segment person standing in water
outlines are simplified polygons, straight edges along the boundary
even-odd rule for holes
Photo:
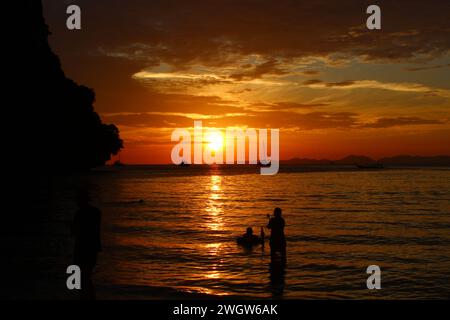
[[[275,255],[276,251],[280,253],[282,257],[286,257],[286,243],[284,231],[285,226],[285,222],[282,216],[282,212],[281,208],[277,207],[274,210],[274,217],[270,218],[267,228],[271,231],[270,239],[271,255]]]
[[[75,237],[74,259],[74,263],[80,267],[81,271],[81,299],[85,299],[90,300],[95,299],[95,288],[92,279],[92,274],[97,262],[97,254],[102,250],[100,233],[101,221],[101,211],[90,204],[90,200],[87,192],[81,192],[78,196],[77,201],[79,209],[75,215],[72,231]]]

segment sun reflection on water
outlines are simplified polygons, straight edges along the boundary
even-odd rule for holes
[[[209,194],[205,210],[208,216],[208,220],[207,225],[208,229],[214,231],[218,231],[223,230],[224,225],[222,216],[223,210],[223,204],[221,200],[222,192],[221,185],[222,177],[218,175],[213,175],[210,177]]]
[[[218,270],[221,260],[218,260],[219,263],[215,263],[203,274],[204,278],[209,279],[216,279],[223,278],[226,276],[219,270]],[[209,255],[213,257],[220,257],[221,255],[222,243],[211,243],[205,245],[205,248]]]

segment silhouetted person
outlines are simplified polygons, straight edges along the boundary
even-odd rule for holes
[[[246,230],[246,234],[245,232],[237,241],[239,245],[240,244],[249,248],[255,245],[257,245],[261,243],[261,238],[256,235],[253,234],[253,229],[250,227],[249,226]]]
[[[244,239],[251,240],[258,239],[258,237],[257,236],[253,234],[253,229],[250,227],[249,226],[246,230],[246,232],[243,236]]]
[[[274,217],[270,218],[267,228],[271,230],[270,240],[271,254],[272,255],[276,254],[277,252],[281,254],[282,258],[286,256],[286,243],[284,231],[285,226],[285,222],[281,215],[282,215],[282,210],[278,207],[274,209]]]
[[[79,195],[77,200],[79,209],[75,215],[73,227],[73,231],[75,238],[74,264],[79,266],[81,270],[81,299],[95,299],[95,289],[92,280],[92,274],[97,262],[97,255],[101,250],[101,239],[100,235],[101,219],[101,211],[95,207],[89,204],[89,197],[87,193],[82,192]]]

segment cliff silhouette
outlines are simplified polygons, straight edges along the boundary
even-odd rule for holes
[[[31,0],[20,0],[18,4],[18,13],[21,18],[13,32],[13,52],[10,63],[14,69],[12,86],[15,93],[14,102],[14,108],[20,121],[15,143],[17,160],[33,165],[35,169],[48,171],[69,171],[85,170],[103,164],[123,148],[123,143],[119,136],[119,129],[113,124],[104,124],[94,109],[95,94],[92,89],[76,83],[65,75],[58,57],[49,46],[48,39],[50,33],[44,19],[41,1]]]
[[[12,2],[8,14],[13,22],[4,29],[3,49],[6,56],[4,60],[2,105],[3,151],[3,185],[2,222],[0,226],[0,250],[2,254],[1,272],[4,276],[0,298],[16,299],[44,297],[58,298],[68,294],[63,281],[58,280],[70,263],[66,253],[71,251],[67,224],[72,220],[73,211],[57,204],[63,201],[69,201],[73,195],[61,195],[60,190],[70,190],[76,179],[82,177],[80,172],[103,164],[123,147],[116,125],[103,123],[94,109],[95,95],[94,91],[69,79],[62,70],[60,60],[50,47],[48,41],[50,33],[44,19],[41,0],[18,0]],[[69,176],[72,180],[66,181]]]

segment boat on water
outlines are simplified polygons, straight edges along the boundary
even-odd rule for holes
[[[118,155],[118,159],[112,163],[112,166],[115,167],[124,167],[125,165],[125,164],[121,162],[121,155],[119,151]]]
[[[114,167],[123,167],[126,165],[119,160],[116,160],[113,164]]]

